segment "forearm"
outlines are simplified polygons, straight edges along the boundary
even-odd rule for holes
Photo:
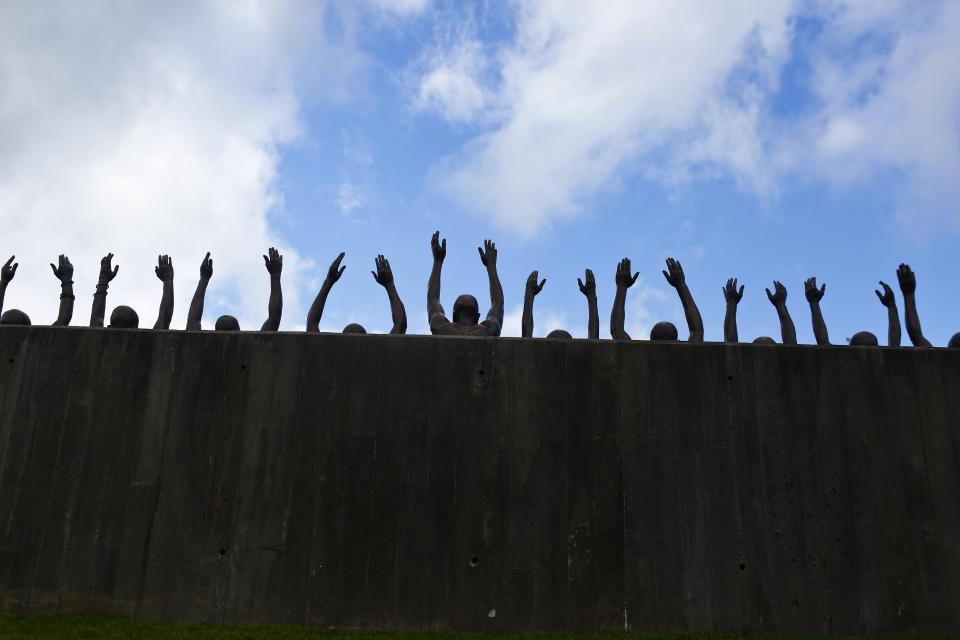
[[[90,327],[104,327],[105,310],[108,286],[107,284],[98,284],[95,292],[91,312]]]
[[[905,310],[905,318],[908,335],[911,341],[914,346],[930,346],[930,343],[923,337],[918,314],[916,309],[915,298],[913,294],[904,294]]]
[[[428,282],[427,300],[428,308],[428,314],[431,304],[439,301],[442,265],[442,261],[435,259],[433,265],[431,273]]]
[[[153,329],[169,329],[173,311],[173,285],[172,281],[164,281],[163,286],[163,291],[157,320]]]
[[[191,331],[197,331],[201,330],[201,321],[204,305],[205,293],[208,281],[202,277],[199,281],[188,312],[188,317],[186,326],[186,330]]]
[[[698,309],[687,286],[684,283],[678,290],[684,311],[689,331],[688,342],[699,343],[703,342],[703,330],[702,319]]]
[[[596,294],[588,296],[588,338],[590,339],[599,340],[599,324],[598,307]]]
[[[52,326],[67,326],[72,318],[73,308],[75,297],[73,293],[72,280],[61,284],[61,292],[58,316]]]
[[[503,318],[503,306],[504,302],[501,284],[495,266],[492,266],[488,268],[488,273],[490,288],[491,308],[488,314],[488,318],[492,316],[497,321],[498,325],[502,326]]]
[[[822,315],[819,303],[817,302],[811,302],[810,304],[813,329],[814,334],[818,345],[830,345],[827,331]]]
[[[3,303],[8,282],[0,282],[0,313],[3,309]]]
[[[331,286],[329,280],[325,280],[308,313],[306,331],[309,332],[319,332],[319,322],[322,317],[327,297]]]
[[[783,306],[777,306],[777,312],[780,320],[782,341],[783,344],[797,344],[795,328],[794,324],[784,304]]]
[[[527,293],[524,298],[524,303],[522,317],[521,337],[532,337],[534,323],[533,322],[533,296]]]
[[[387,288],[388,297],[390,302],[392,319],[393,319],[393,327],[390,332],[392,334],[405,334],[407,326],[407,320],[405,312],[405,308],[396,290],[395,285],[391,284]]]
[[[615,340],[629,340],[630,336],[624,331],[625,309],[626,287],[617,286],[613,307],[611,312],[610,329],[611,337]]]
[[[888,346],[897,347],[901,345],[901,327],[897,308],[892,305],[888,307]]]
[[[736,320],[737,304],[727,302],[724,320],[724,341],[730,343],[738,343],[738,333]]]
[[[271,292],[268,305],[268,318],[262,326],[260,331],[274,331],[278,330],[282,313],[282,292],[280,278],[279,276],[271,276]]]

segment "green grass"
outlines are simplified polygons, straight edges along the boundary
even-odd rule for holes
[[[150,622],[96,614],[53,615],[31,614],[0,614],[0,640],[51,638],[67,640],[78,639],[170,640],[181,639],[218,640],[258,640],[262,638],[290,640],[310,639],[331,640],[381,640],[426,638],[430,640],[495,640],[511,638],[538,640],[610,639],[652,640],[659,637],[668,640],[762,640],[766,638],[787,639],[791,636],[690,633],[661,635],[617,632],[548,632],[514,633],[490,631],[473,632],[437,631],[351,630],[296,626],[250,626],[191,624],[176,622]]]

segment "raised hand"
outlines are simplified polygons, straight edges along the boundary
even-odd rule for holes
[[[666,260],[667,270],[662,271],[662,272],[669,284],[677,288],[685,284],[685,276],[680,263],[672,258],[667,258]]]
[[[342,251],[335,260],[331,264],[328,270],[327,281],[331,284],[335,283],[341,276],[346,267],[347,266],[340,267],[340,263],[346,254]]]
[[[435,261],[442,261],[445,259],[446,249],[446,242],[445,238],[441,241],[439,235],[439,231],[436,231],[431,238],[431,247],[433,256]]]
[[[59,268],[52,263],[50,263],[51,268],[55,277],[63,283],[67,283],[72,282],[72,277],[74,269],[68,258],[65,255],[61,254],[58,259]]]
[[[478,247],[478,250],[482,264],[489,268],[493,268],[496,266],[497,252],[495,245],[491,240],[484,240],[484,247],[482,248]]]
[[[900,264],[897,271],[897,275],[901,290],[905,294],[912,294],[915,292],[916,284],[916,280],[915,275],[907,264]]]
[[[765,290],[771,303],[776,306],[784,304],[787,298],[787,289],[778,281],[774,281],[774,293],[771,293],[768,288]]]
[[[737,289],[737,278],[730,278],[722,289],[725,299],[727,303],[738,304],[742,297],[744,289],[743,285],[740,286],[739,291]]]
[[[381,253],[375,260],[376,272],[372,271],[371,272],[376,282],[382,286],[387,288],[395,282],[389,262]]]
[[[269,274],[273,277],[279,277],[282,271],[283,261],[282,255],[274,248],[270,247],[268,250],[268,255],[263,255],[265,266]]]
[[[542,289],[547,279],[544,279],[537,285],[538,271],[534,269],[528,277],[526,283],[526,295],[531,297],[537,295]]]
[[[630,274],[631,270],[630,258],[623,258],[617,267],[615,279],[617,286],[627,288],[631,287],[635,282],[639,275],[639,271],[631,276]]]
[[[167,255],[160,255],[158,258],[158,266],[154,268],[157,276],[161,281],[166,282],[173,280],[174,272],[171,258]]]
[[[825,283],[818,291],[816,284],[816,278],[812,277],[804,281],[805,292],[805,296],[808,302],[812,303],[815,302],[819,302],[822,298],[825,292]]]
[[[585,269],[585,283],[578,277],[578,285],[581,292],[588,297],[596,295],[596,286],[594,274],[591,269]]]
[[[889,285],[880,280],[879,283],[884,289],[883,295],[879,290],[875,290],[875,292],[883,306],[888,308],[895,307],[895,300],[894,293]]]
[[[12,263],[16,256],[11,256],[0,270],[0,283],[6,284],[10,282],[15,275],[19,263]]]
[[[118,265],[111,269],[111,261],[114,256],[112,253],[109,253],[101,259],[101,264],[98,281],[98,285],[106,285],[116,277],[119,269]]]
[[[208,280],[212,278],[213,273],[213,269],[212,260],[210,257],[210,252],[207,252],[205,257],[202,261],[200,268],[200,275],[201,279]]]

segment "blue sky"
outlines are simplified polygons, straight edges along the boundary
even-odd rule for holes
[[[601,337],[607,338],[616,263],[628,256],[641,277],[628,294],[626,330],[642,339],[657,320],[671,320],[687,335],[679,299],[660,273],[668,256],[682,261],[709,340],[722,340],[723,282],[734,276],[747,288],[738,313],[741,340],[780,335],[776,314],[763,289],[783,281],[800,342],[814,342],[802,281],[812,275],[828,285],[821,307],[834,344],[866,329],[886,340],[886,313],[873,292],[881,278],[896,289],[896,265],[907,261],[918,275],[918,307],[926,337],[940,346],[960,327],[956,247],[960,207],[960,4],[931,2],[604,3],[604,9],[559,0],[459,3],[381,0],[363,3],[223,2],[170,4],[5,3],[0,12],[0,208],[4,230],[0,250],[22,264],[4,305],[25,309],[38,324],[55,318],[58,290],[46,264],[66,252],[76,265],[77,303],[73,324],[85,324],[100,256],[113,250],[121,267],[107,305],[132,304],[152,326],[162,287],[150,268],[159,252],[172,255],[176,271],[174,327],[182,328],[205,250],[213,252],[214,266],[203,326],[230,312],[251,330],[265,319],[269,280],[259,257],[272,244],[285,253],[283,330],[299,330],[331,260],[343,250],[347,269],[329,297],[321,328],[335,332],[351,321],[385,333],[391,324],[387,297],[370,275],[376,253],[390,258],[412,333],[427,333],[425,290],[431,263],[429,236],[438,228],[449,243],[441,297],[448,311],[458,293],[472,292],[486,309],[488,285],[475,248],[487,237],[496,240],[506,303],[505,335],[518,335],[524,281],[533,268],[548,280],[535,305],[536,337],[558,327],[585,336],[587,306],[575,283],[589,266],[598,279]]]

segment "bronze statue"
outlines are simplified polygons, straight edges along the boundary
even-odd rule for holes
[[[545,284],[546,280],[544,278],[538,285],[537,281],[538,277],[538,270],[533,270],[526,280],[521,328],[521,337],[532,337],[534,323],[533,320],[533,305],[534,297],[539,294]]]
[[[237,319],[231,315],[222,315],[215,321],[215,331],[239,331],[240,327]]]
[[[882,281],[878,281],[883,289],[883,294],[878,290],[874,290],[882,305],[887,308],[888,314],[888,346],[895,347],[900,346],[901,338],[901,329],[894,293],[889,285]]]
[[[730,343],[738,343],[738,333],[736,319],[737,306],[742,298],[744,289],[743,285],[737,290],[737,278],[730,278],[722,289],[723,294],[726,302],[726,310],[724,320],[724,341]]]
[[[580,291],[586,296],[588,305],[588,339],[599,340],[599,323],[595,277],[591,269],[585,269],[585,282],[578,278],[577,280]]]
[[[281,277],[283,258],[275,248],[271,247],[268,250],[268,255],[263,255],[265,266],[270,276],[271,290],[268,306],[268,317],[261,327],[261,331],[277,331],[281,320],[282,312],[282,300]]]
[[[330,290],[341,276],[347,266],[340,267],[340,263],[345,255],[342,251],[332,263],[328,270],[327,276],[324,281],[319,292],[309,310],[306,323],[306,332],[319,332],[319,324],[325,305],[326,300]]]
[[[615,278],[616,286],[616,291],[610,319],[610,332],[613,340],[630,340],[631,338],[624,329],[626,290],[634,284],[639,275],[639,271],[631,276],[630,258],[623,258],[617,266]]]
[[[786,306],[787,290],[779,281],[774,281],[774,293],[771,293],[769,289],[765,289],[769,300],[776,308],[780,322],[782,340],[783,344],[797,344],[795,327]]]
[[[825,284],[818,290],[816,284],[816,277],[811,277],[804,282],[805,292],[805,296],[810,306],[813,329],[814,334],[818,345],[830,345],[827,332],[820,308],[820,302],[825,292]]]
[[[573,339],[572,335],[568,332],[562,329],[555,329],[549,333],[546,337],[546,339],[559,340],[571,340]]]
[[[163,282],[163,291],[157,320],[153,328],[165,330],[169,328],[173,312],[173,282],[174,272],[171,258],[167,255],[160,255],[158,258],[158,265],[155,269],[156,276]]]
[[[12,263],[16,256],[11,256],[0,270],[0,313],[3,309],[3,302],[6,290],[9,283],[14,278],[19,263]]]
[[[878,346],[878,339],[872,332],[866,331],[859,331],[850,339],[849,346]]]
[[[120,305],[114,309],[111,314],[109,328],[131,328],[136,329],[139,325],[139,319],[137,314],[130,306]]]
[[[397,292],[392,271],[388,260],[381,253],[375,260],[376,272],[371,271],[375,281],[386,289],[390,305],[393,324],[390,334],[405,334],[407,326],[407,320],[404,306]],[[364,332],[363,327],[356,325]],[[345,327],[344,332],[348,332]]]
[[[487,270],[490,288],[491,307],[484,321],[479,323],[479,306],[473,295],[465,294],[458,297],[453,306],[453,322],[447,319],[439,299],[442,264],[446,253],[445,238],[441,243],[438,230],[431,238],[431,247],[434,259],[431,274],[428,282],[427,305],[428,315],[431,332],[435,335],[454,335],[499,336],[501,331],[503,319],[503,294],[496,268],[497,252],[495,245],[491,240],[484,240],[484,248],[478,248],[481,261]]]
[[[204,304],[205,292],[213,273],[213,262],[210,256],[210,252],[207,252],[201,263],[200,270],[200,278],[189,308],[186,326],[186,331],[197,331],[201,330],[201,320]]]
[[[764,345],[774,345],[777,343],[771,337],[765,336],[760,336],[753,340],[753,344]]]
[[[695,343],[702,343],[704,330],[700,313],[685,282],[685,275],[679,262],[672,258],[666,258],[667,270],[661,271],[668,282],[675,288],[681,300],[689,330],[688,342]]]
[[[91,327],[103,327],[104,323],[105,310],[107,293],[110,281],[117,276],[119,265],[111,269],[111,261],[114,254],[109,253],[101,259],[101,265],[92,305],[90,324]]]
[[[58,316],[51,326],[67,326],[72,318],[73,308],[75,297],[73,293],[73,282],[72,277],[74,269],[68,258],[62,254],[58,257],[58,266],[50,263],[51,268],[55,277],[61,282],[61,289],[60,302]]]
[[[655,324],[652,328],[650,334],[650,341],[678,341],[678,331],[675,325],[670,322],[661,321]]]
[[[949,341],[947,346],[950,348],[960,348],[960,332],[958,332],[953,335]]]
[[[928,347],[932,346],[928,340],[923,337],[916,307],[915,296],[916,282],[915,275],[907,264],[900,264],[897,274],[901,290],[903,294],[904,298],[906,322],[907,331],[913,345],[917,347]]]

